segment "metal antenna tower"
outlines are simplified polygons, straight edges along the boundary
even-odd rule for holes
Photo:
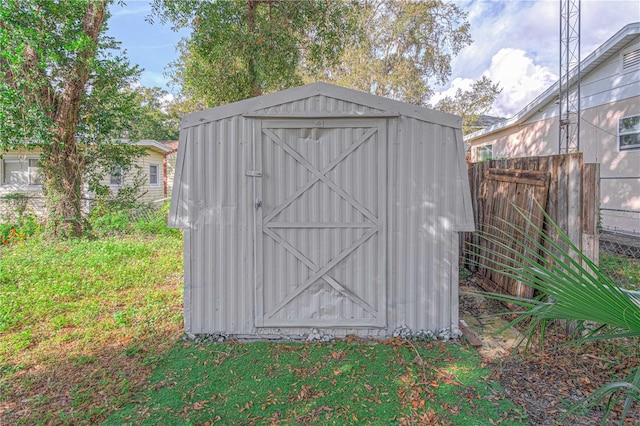
[[[580,59],[580,0],[560,0],[560,58],[559,101],[559,153],[579,152],[580,146],[579,141],[580,127],[580,88],[581,82]]]

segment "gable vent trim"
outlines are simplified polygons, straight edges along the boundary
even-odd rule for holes
[[[625,70],[640,65],[640,48],[626,53],[622,54],[623,70]]]

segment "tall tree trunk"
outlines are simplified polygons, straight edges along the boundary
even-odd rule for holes
[[[82,205],[82,187],[85,169],[84,155],[76,138],[79,110],[97,48],[97,40],[105,18],[106,0],[89,0],[83,20],[83,32],[81,36],[86,38],[87,43],[81,43],[84,47],[78,54],[76,62],[65,83],[53,117],[56,126],[55,139],[50,145],[45,146],[42,158],[45,177],[45,192],[49,214],[49,230],[58,236],[80,236],[83,230]]]
[[[259,82],[257,69],[253,52],[256,48],[254,41],[256,32],[255,23],[255,13],[259,0],[247,0],[247,4],[246,8],[247,14],[247,25],[250,43],[248,62],[249,81],[251,90],[251,97],[261,96],[262,92]]]

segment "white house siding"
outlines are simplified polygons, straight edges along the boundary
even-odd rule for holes
[[[29,213],[39,215],[43,215],[45,212],[44,198],[40,184],[34,184],[36,177],[29,165],[30,160],[35,161],[39,160],[40,150],[13,150],[3,153],[0,157],[0,223],[5,222],[14,221],[19,213]],[[22,201],[10,199],[4,199],[3,197],[13,194],[19,194],[26,197],[26,201]],[[6,166],[9,162],[11,166]],[[8,176],[13,172],[13,176]]]
[[[145,154],[136,160],[133,167],[129,172],[125,172],[124,180],[122,185],[111,185],[109,170],[105,172],[101,184],[109,186],[114,193],[121,187],[133,185],[139,169],[143,183],[140,188],[143,194],[139,199],[140,202],[162,203],[166,198],[164,193],[163,170],[163,153],[152,149],[148,148]],[[157,166],[158,175],[156,184],[150,184],[150,167],[152,164]]]
[[[165,160],[166,174],[165,178],[166,180],[166,196],[170,199],[173,189],[173,185],[175,174],[175,170],[177,158],[177,151],[173,151],[166,154]]]
[[[24,194],[28,199],[26,211],[42,217],[45,213],[45,203],[41,184],[32,184],[27,181],[18,183],[12,182],[7,175],[8,171],[6,165],[8,161],[14,164],[21,164],[22,175],[24,179],[29,179],[28,170],[29,160],[38,160],[40,156],[40,149],[32,150],[13,150],[3,153],[0,159],[0,220],[11,220],[15,217],[16,201],[3,199],[2,197],[11,194]],[[164,152],[153,148],[148,148],[146,152],[136,163],[145,179],[142,190],[147,192],[140,198],[140,201],[153,203],[160,207],[167,202],[164,186],[164,171],[163,158]],[[158,175],[158,184],[150,185],[149,180],[150,164],[157,165]],[[101,182],[110,187],[114,191],[118,190],[118,186],[110,185],[110,178],[108,170]],[[125,176],[125,183],[133,184],[133,172]],[[169,163],[168,170],[173,172],[175,161]],[[171,175],[167,186],[171,187],[173,176]]]
[[[138,161],[142,171],[146,176],[146,183],[143,191],[147,192],[139,198],[141,202],[155,202],[164,203],[161,201],[166,198],[164,193],[163,172],[163,154],[149,149],[146,154],[141,158]],[[150,183],[150,167],[152,164],[157,166],[157,183],[153,184]]]
[[[619,46],[616,51],[600,64],[594,62],[589,72],[582,75],[581,90],[580,150],[584,155],[584,163],[600,163],[601,183],[601,215],[603,229],[640,233],[640,150],[618,151],[618,119],[640,114],[640,64],[623,70],[622,55],[626,52],[640,49],[640,36],[631,41],[623,46]],[[468,141],[471,145],[472,161],[478,161],[478,147],[492,144],[492,156],[494,159],[558,154],[559,143],[558,107],[552,95],[547,103],[536,105],[535,101],[527,108],[534,108],[527,118],[519,120],[513,119],[502,126],[498,125],[496,131],[480,132],[480,136],[470,135]]]
[[[204,120],[208,112],[196,113],[183,120],[176,166],[176,174],[169,221],[171,226],[184,228],[185,331],[195,334],[222,333],[245,337],[281,335],[303,335],[311,332],[311,327],[256,327],[256,303],[254,241],[253,177],[249,176],[253,165],[252,141],[261,115],[320,114],[352,116],[356,114],[389,114],[387,99],[379,105],[371,102],[382,99],[349,91],[341,98],[341,88],[330,86],[330,94],[317,94],[252,110],[247,101],[211,111],[230,111],[229,116]],[[386,323],[385,327],[318,327],[334,335],[387,336],[403,324],[415,331],[458,327],[457,283],[458,279],[458,231],[474,229],[460,128],[447,123],[440,124],[401,115],[391,116],[383,117],[387,129],[386,168],[387,177],[386,224]],[[285,276],[292,265],[275,266]],[[322,201],[311,200],[320,209]],[[256,104],[272,97],[257,98]],[[434,112],[434,117],[451,118]]]

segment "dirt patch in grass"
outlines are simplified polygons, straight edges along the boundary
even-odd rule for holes
[[[154,357],[162,354],[169,349],[167,343],[175,340],[175,334],[170,335],[113,343],[93,352],[78,353],[74,355],[60,354],[59,359],[44,359],[9,376],[2,382],[6,392],[0,405],[2,416],[2,424],[95,424],[100,422],[106,414],[122,404],[145,387],[147,379],[153,368]]]
[[[531,424],[542,425],[562,424],[567,425],[599,425],[604,417],[605,407],[601,406],[590,410],[580,410],[561,421],[559,420],[570,405],[579,402],[589,395],[597,388],[617,379],[621,380],[628,376],[633,368],[639,366],[638,349],[638,342],[628,342],[629,347],[622,347],[628,343],[606,344],[602,343],[576,346],[557,346],[566,344],[566,334],[562,327],[554,327],[542,349],[535,348],[524,357],[506,357],[495,361],[490,366],[508,396],[519,406],[523,407],[530,418]],[[625,424],[634,425],[640,424],[640,405],[636,402]],[[617,404],[607,424],[618,424],[622,408],[621,404]]]

